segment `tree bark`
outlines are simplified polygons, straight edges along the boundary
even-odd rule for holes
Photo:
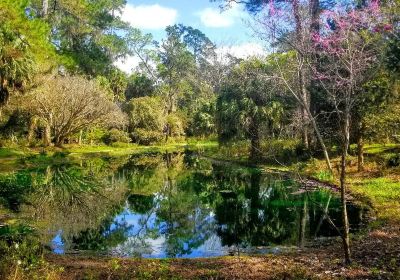
[[[82,140],[83,130],[80,130],[78,140],[78,145],[81,145],[82,144]]]
[[[249,130],[251,142],[250,159],[252,161],[257,161],[261,158],[260,145],[259,126],[257,121],[253,119]]]
[[[364,129],[364,124],[361,122],[360,121],[357,137],[357,147],[358,165],[358,172],[362,172],[364,169],[364,143],[363,139]]]
[[[331,173],[333,171],[329,156],[328,151],[326,147],[323,139],[316,122],[312,115],[310,110],[307,110],[308,114],[310,118],[310,122],[313,128],[319,142],[322,150],[323,150],[324,157],[328,168]]]
[[[302,119],[303,122],[302,135],[303,144],[308,150],[309,146],[307,120],[307,109],[310,110],[309,105],[309,95],[306,84],[306,79],[304,73],[304,62],[305,58],[304,53],[304,39],[302,36],[304,32],[301,19],[299,7],[299,0],[294,0],[292,5],[293,9],[293,13],[295,21],[296,36],[297,42],[300,46],[297,51],[298,63],[299,67],[297,72],[298,78],[299,88],[301,92],[301,98],[303,101],[304,105],[301,111]],[[309,108],[303,108],[307,106]]]
[[[308,215],[308,202],[307,195],[304,200],[303,210],[301,214],[300,224],[299,237],[299,247],[302,248],[303,248],[305,244],[306,230]]]
[[[42,14],[41,14],[43,18],[46,18],[48,14],[48,7],[49,5],[48,0],[42,0]]]
[[[46,146],[47,147],[51,145],[51,128],[49,123],[46,123],[44,130],[43,138],[43,142],[44,146]]]
[[[349,224],[347,210],[346,187],[346,162],[347,158],[350,139],[350,114],[348,106],[346,106],[344,115],[343,134],[343,141],[341,161],[340,187],[341,194],[342,212],[343,231],[342,235],[344,254],[346,264],[350,264],[351,262],[350,242],[349,233]]]
[[[38,119],[36,116],[32,116],[30,119],[29,127],[28,130],[28,134],[27,138],[28,144],[31,144],[33,139],[35,135],[35,131],[37,127],[37,123]]]
[[[320,1],[318,0],[310,0],[310,12],[309,10],[311,20],[311,24],[310,29],[312,33],[319,33],[320,28],[319,24],[320,6]]]

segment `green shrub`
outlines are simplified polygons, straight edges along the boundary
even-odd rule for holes
[[[106,133],[103,137],[103,142],[108,145],[119,142],[120,143],[129,143],[131,140],[128,133],[127,132],[116,129],[112,129]]]
[[[103,137],[105,137],[106,133],[107,133],[104,129],[100,128],[93,128],[89,130],[84,132],[83,138],[89,142],[87,143],[98,143],[102,141]]]
[[[57,279],[61,270],[49,264],[44,260],[43,253],[43,247],[34,234],[32,228],[23,225],[9,226],[8,225],[0,228],[0,253],[1,257],[0,268],[0,279]]]
[[[134,130],[134,132],[130,135],[132,135],[132,139],[137,143],[143,145],[149,145],[160,141],[163,139],[164,135],[162,132],[158,131],[154,131],[138,128]]]

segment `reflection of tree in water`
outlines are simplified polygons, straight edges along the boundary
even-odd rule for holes
[[[34,191],[29,196],[26,203],[23,208],[23,213],[27,214],[35,220],[40,221],[39,228],[43,235],[48,235],[48,239],[52,237],[51,233],[57,232],[61,228],[64,241],[68,243],[82,231],[98,227],[109,214],[116,211],[115,208],[123,202],[125,195],[126,189],[124,182],[114,178],[111,183],[108,177],[99,176],[89,168],[87,169],[76,166],[48,166],[45,170],[41,170],[31,173]]]
[[[29,172],[25,171],[18,172],[9,174],[2,174],[0,177],[0,206],[4,207],[12,211],[17,212],[20,210],[20,206],[26,201],[26,197],[32,190],[32,179]]]
[[[192,250],[201,246],[213,232],[209,221],[210,217],[210,209],[201,203],[193,188],[192,173],[187,168],[184,155],[180,153],[165,153],[163,154],[152,154],[145,158],[134,156],[131,161],[123,169],[129,169],[126,173],[132,192],[138,192],[139,194],[131,195],[128,200],[130,209],[134,212],[141,215],[139,222],[139,227],[123,246],[125,251],[131,249],[134,254],[150,254],[155,242],[163,242],[156,245],[161,248],[154,248],[162,251],[168,256],[172,257],[190,254]],[[149,189],[157,195],[147,196]]]
[[[205,198],[207,202],[215,208],[215,218],[218,225],[217,230],[223,245],[250,246],[263,246],[278,244],[304,245],[305,239],[314,235],[334,236],[338,233],[324,218],[326,210],[334,221],[340,221],[339,201],[337,197],[333,198],[331,193],[327,191],[303,192],[297,192],[298,186],[292,181],[277,175],[262,174],[254,169],[248,169],[221,163],[215,162],[211,173],[198,172],[195,176],[195,186],[200,195]],[[355,215],[359,215],[360,209],[353,208]],[[352,220],[357,223],[361,220],[356,218]],[[325,209],[328,204],[329,208]]]
[[[324,217],[324,211],[326,207],[333,220],[340,220],[340,211],[335,209],[339,201],[328,192],[298,193],[298,187],[292,181],[277,175],[262,174],[259,170],[222,163],[187,154],[175,153],[135,155],[127,160],[116,163],[112,161],[94,160],[86,161],[79,165],[50,166],[44,169],[35,171],[25,171],[15,175],[8,181],[8,185],[30,186],[27,191],[17,192],[14,197],[7,191],[0,192],[0,196],[7,194],[0,202],[21,210],[21,214],[35,219],[42,236],[47,237],[46,243],[62,228],[62,238],[67,248],[83,250],[112,250],[116,253],[130,255],[156,255],[174,257],[189,255],[202,245],[219,244],[218,235],[223,245],[250,246],[258,246],[276,244],[296,244],[303,245],[307,236],[336,235]],[[0,178],[0,185],[4,182],[4,178]],[[21,186],[15,190],[24,190]]]
[[[216,211],[216,219],[219,225],[217,230],[222,239],[222,243],[229,246],[236,245],[246,246],[247,245],[269,245],[275,243],[280,243],[284,240],[289,239],[293,233],[292,226],[296,215],[295,211],[283,203],[287,198],[287,193],[284,181],[278,183],[274,180],[265,180],[261,182],[261,174],[258,172],[252,172],[246,176],[236,177],[233,179],[236,183],[235,192],[231,193],[220,193],[215,203]],[[232,181],[232,179],[226,179],[230,174],[225,169],[224,176],[219,180],[228,181]],[[261,183],[265,184],[261,190]]]

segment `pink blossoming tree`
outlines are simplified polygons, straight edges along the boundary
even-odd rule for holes
[[[363,92],[363,85],[370,79],[380,63],[380,41],[382,33],[390,29],[389,25],[383,23],[383,17],[377,2],[372,2],[367,6],[361,9],[337,8],[333,11],[324,12],[321,16],[321,28],[319,33],[313,34],[314,48],[315,54],[321,58],[318,65],[312,65],[313,74],[325,90],[327,98],[334,107],[340,123],[340,137],[342,141],[341,152],[340,185],[342,205],[343,223],[344,227],[341,234],[342,236],[346,263],[350,263],[349,221],[347,216],[346,197],[346,165],[350,141],[350,130],[353,113],[355,108],[362,98]]]

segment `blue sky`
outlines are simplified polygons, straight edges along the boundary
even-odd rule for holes
[[[128,4],[129,18],[144,31],[153,33],[156,39],[161,39],[164,35],[163,30],[166,24],[179,23],[197,28],[204,32],[211,39],[219,44],[226,40],[230,43],[242,43],[251,41],[255,41],[252,37],[252,32],[243,21],[248,16],[239,5],[221,13],[219,3],[211,2],[207,0],[128,0]]]
[[[221,12],[220,3],[211,2],[208,0],[128,0],[128,3],[123,12],[122,19],[130,23],[131,25],[140,29],[145,33],[152,33],[155,39],[159,41],[165,36],[165,27],[169,25],[177,24],[181,23],[199,29],[209,37],[220,48],[221,52],[229,53],[241,58],[252,55],[259,55],[264,52],[260,41],[254,38],[252,30],[248,27],[249,15],[243,10],[241,6],[236,5],[225,11]],[[129,61],[125,61],[118,63],[119,67],[126,72],[130,71],[130,65],[134,64],[134,58],[130,58]]]

